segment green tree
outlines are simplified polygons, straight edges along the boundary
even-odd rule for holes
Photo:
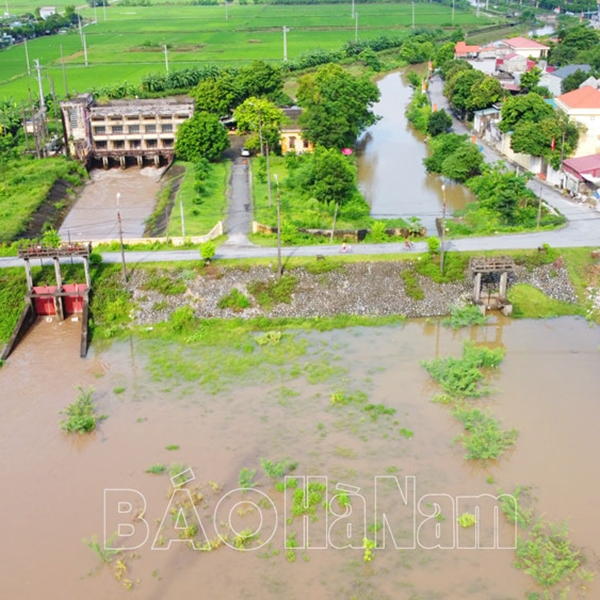
[[[468,142],[458,147],[454,153],[444,159],[441,170],[443,176],[458,182],[464,182],[473,177],[480,174],[484,161],[483,156],[475,144]]]
[[[532,191],[527,188],[527,177],[519,175],[512,171],[507,171],[502,162],[486,169],[482,175],[469,180],[467,185],[476,195],[481,206],[499,214],[504,224],[511,225],[517,224],[518,212],[519,207],[525,207],[529,204],[535,204],[535,196]]]
[[[434,67],[437,69],[441,68],[454,59],[454,54],[455,42],[447,42],[439,47],[436,52],[433,59]]]
[[[365,66],[371,69],[376,72],[379,72],[381,69],[381,64],[378,56],[372,48],[366,47],[358,56],[359,60],[363,62]]]
[[[543,156],[551,152],[552,144],[552,140],[556,140],[561,134],[557,119],[552,115],[538,122],[534,122],[525,120],[516,124],[511,137],[511,148],[516,152],[527,154],[534,156]]]
[[[532,67],[529,71],[525,71],[521,76],[520,83],[521,90],[525,92],[529,92],[533,89],[537,87],[540,81],[541,75],[541,69],[538,67]]]
[[[235,87],[235,82],[233,78],[230,74],[225,74],[216,79],[206,79],[202,81],[191,91],[190,95],[194,98],[196,105],[196,110],[213,113],[221,117],[229,114],[239,94]]]
[[[443,108],[442,110],[435,111],[430,114],[427,124],[427,130],[430,135],[434,137],[447,132],[452,125],[452,119]]]
[[[554,115],[554,110],[540,95],[533,93],[529,93],[526,95],[509,97],[503,104],[501,111],[501,120],[498,127],[506,134],[515,128],[516,124],[522,121],[538,122],[545,118]]]
[[[454,59],[445,62],[439,67],[441,76],[446,82],[450,80],[458,71],[465,70],[474,70],[473,66],[467,61],[462,59]]]
[[[431,152],[430,156],[426,157],[423,161],[428,172],[441,173],[444,160],[461,146],[467,142],[467,136],[452,133],[442,134],[432,139],[429,145]]]
[[[498,79],[492,76],[485,76],[484,78],[477,81],[471,86],[470,93],[466,101],[466,107],[469,112],[486,108],[490,106],[501,98],[503,94],[503,89]]]
[[[328,149],[318,145],[310,160],[310,172],[308,184],[311,195],[319,201],[325,203],[334,202],[342,206],[351,200],[356,192],[356,183],[355,172],[350,163],[350,159],[334,148]]]
[[[251,138],[246,142],[247,147],[253,148],[260,147],[260,136],[262,135],[263,143],[268,142],[271,149],[275,150],[279,146],[280,132],[280,128],[284,113],[271,102],[264,98],[250,97],[237,107],[234,112],[234,117],[239,131],[243,134],[253,133]]]
[[[459,114],[463,115],[469,110],[472,105],[472,90],[475,84],[481,84],[486,77],[481,71],[474,70],[461,70],[448,79],[444,89],[444,93],[450,102],[453,109]]]
[[[283,81],[281,69],[279,67],[271,65],[263,61],[256,60],[250,65],[240,69],[236,78],[236,82],[241,94],[241,99],[245,99],[251,97],[265,97],[274,100],[279,96],[283,88]]]
[[[561,90],[563,94],[574,90],[579,88],[582,83],[590,76],[590,74],[578,68],[577,70],[563,79],[561,83]]]
[[[366,77],[355,77],[336,64],[322,65],[314,74],[305,75],[300,79],[297,97],[298,103],[305,109],[299,120],[303,128],[305,137],[314,143],[330,148],[340,148],[353,145],[361,131],[376,122],[376,118],[370,108],[379,98],[379,88]]]
[[[195,162],[203,158],[212,161],[218,160],[225,149],[229,147],[229,140],[227,132],[219,120],[219,116],[206,112],[196,112],[193,117],[183,122],[179,128],[175,145],[176,155],[183,160]]]

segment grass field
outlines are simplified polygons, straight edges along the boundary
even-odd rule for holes
[[[179,5],[122,6],[114,5],[106,9],[107,20],[103,21],[103,9],[96,9],[98,23],[93,23],[94,9],[81,7],[80,12],[89,22],[85,27],[89,66],[85,68],[82,42],[78,32],[39,38],[28,43],[30,62],[38,58],[42,66],[44,91],[49,94],[51,78],[59,97],[65,94],[60,57],[62,45],[68,92],[78,92],[124,80],[136,84],[148,73],[165,71],[165,59],[161,44],[169,45],[168,57],[171,70],[198,64],[234,65],[247,63],[256,59],[279,61],[283,58],[282,26],[291,28],[287,36],[288,58],[293,60],[305,51],[317,49],[332,50],[355,38],[354,23],[349,5],[230,5],[226,21],[224,7]],[[357,5],[359,39],[367,39],[385,35],[404,35],[411,31],[412,15],[410,3]],[[27,99],[28,89],[38,90],[33,71],[28,76],[24,44],[20,44],[0,51],[0,97],[13,97],[18,100]],[[460,26],[466,29],[493,24],[493,19],[457,10],[453,22],[450,7],[432,3],[415,3],[415,26],[442,27]],[[31,2],[10,3],[10,11],[31,10]]]

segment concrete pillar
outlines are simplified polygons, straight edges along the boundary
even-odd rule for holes
[[[143,166],[143,157],[140,155],[141,156],[137,156],[137,163],[140,168],[144,167]]]
[[[91,287],[91,281],[90,272],[89,261],[87,257],[84,257],[83,260],[84,269],[85,273],[86,284],[89,290]]]
[[[480,273],[475,274],[474,283],[473,298],[475,303],[477,304],[480,302],[481,288],[481,284],[482,274]]]
[[[28,292],[31,292],[33,288],[33,283],[31,269],[30,262],[28,258],[24,259],[26,272],[27,288]]]
[[[54,258],[53,260],[57,287],[59,292],[60,291],[62,290],[62,285],[63,285],[59,259],[58,258]]]
[[[501,275],[500,279],[499,292],[499,300],[503,302],[506,298],[507,286],[508,273],[504,271]]]
[[[64,319],[64,312],[63,297],[56,295],[54,295],[53,300],[54,298],[54,303],[56,315],[59,321],[63,321]]]
[[[125,156],[121,156],[119,159],[121,169],[123,169],[123,171],[126,167],[126,160]]]
[[[106,170],[107,170],[109,166],[108,158],[109,157],[106,156],[102,157],[103,168]]]
[[[154,158],[154,163],[156,168],[159,168],[160,166],[160,157],[159,155],[155,155]]]

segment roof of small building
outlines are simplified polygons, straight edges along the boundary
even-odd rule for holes
[[[160,113],[169,114],[181,112],[186,114],[192,112],[194,108],[194,100],[187,97],[182,98],[137,99],[131,100],[112,100],[108,102],[96,105],[91,107],[91,114],[106,117],[113,116],[128,116],[162,114]]]
[[[590,71],[591,69],[590,65],[584,64],[575,64],[573,65],[567,65],[553,71],[552,75],[563,79],[572,74],[578,70],[580,70],[586,73]]]
[[[506,39],[502,40],[503,43],[511,47],[518,49],[538,49],[542,50],[545,49],[549,49],[549,47],[527,38],[521,37],[513,37],[515,38]]]
[[[561,95],[557,97],[558,101],[567,106],[574,109],[600,109],[600,91],[594,87],[590,86],[586,86]]]
[[[600,169],[600,154],[596,154],[575,158],[571,158],[563,160],[563,164],[568,167],[579,173],[584,173]]]
[[[462,54],[477,53],[480,51],[480,47],[477,45],[468,45],[463,41],[458,41],[455,46],[454,50],[456,54]]]

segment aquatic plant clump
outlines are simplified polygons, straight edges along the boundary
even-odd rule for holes
[[[500,348],[492,349],[481,347],[477,347],[470,343],[466,343],[463,349],[463,356],[459,358],[449,357],[443,359],[439,358],[421,363],[429,373],[447,394],[463,397],[470,397],[475,398],[485,395],[488,391],[487,387],[481,384],[484,375],[481,369],[486,368],[497,368],[504,358],[504,350]]]
[[[79,386],[79,395],[75,402],[69,405],[62,414],[64,414],[68,417],[60,422],[61,429],[69,433],[87,433],[92,431],[96,428],[97,422],[108,417],[104,415],[96,415],[94,405],[92,401],[93,390],[85,390]]]

